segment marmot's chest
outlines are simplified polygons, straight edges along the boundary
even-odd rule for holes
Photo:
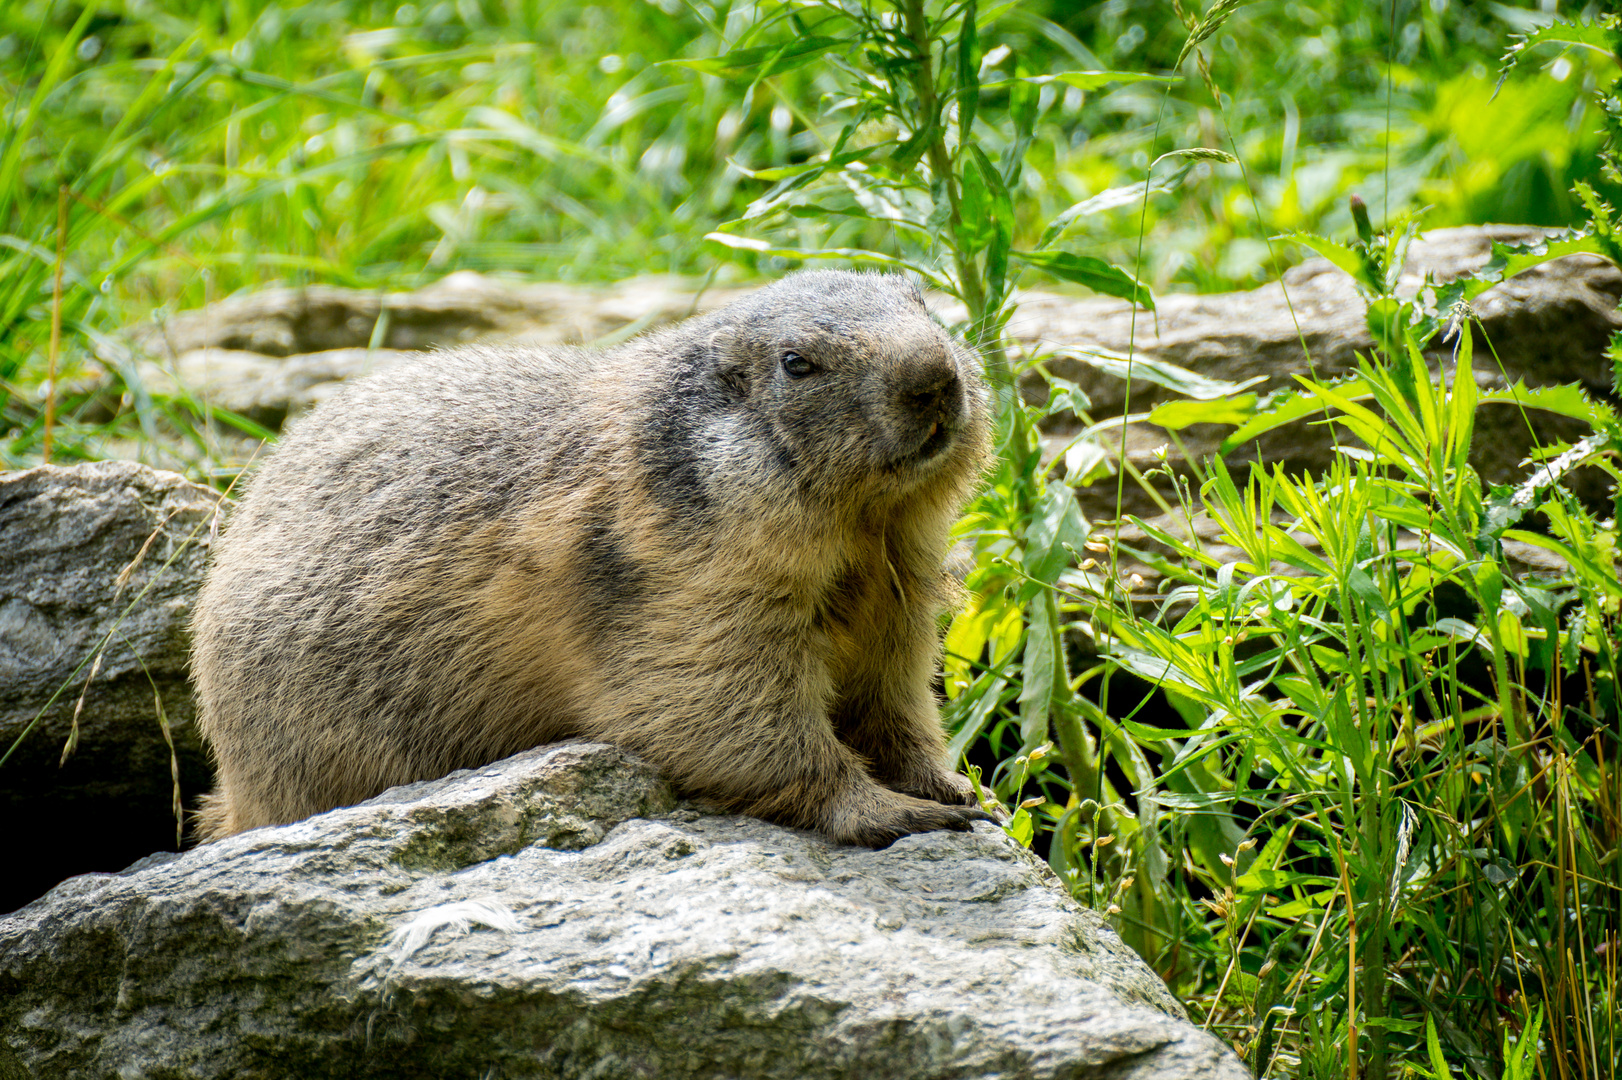
[[[828,582],[814,611],[815,624],[824,638],[835,667],[859,667],[876,652],[885,652],[908,621],[908,611],[921,599],[922,583],[916,581],[912,572],[879,543],[857,547]]]

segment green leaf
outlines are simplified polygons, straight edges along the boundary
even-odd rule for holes
[[[1159,76],[1135,72],[1113,71],[1071,71],[1058,73],[1030,76],[1020,76],[980,85],[982,90],[1005,88],[1017,83],[1039,86],[1058,82],[1088,92],[1113,83],[1128,83],[1151,82],[1172,85],[1180,80],[1174,77]]]
[[[1447,403],[1449,414],[1446,446],[1450,468],[1462,470],[1468,466],[1468,455],[1472,444],[1476,413],[1480,396],[1473,369],[1473,338],[1470,326],[1466,323],[1457,327],[1458,342],[1455,350],[1453,380]],[[1417,345],[1412,345],[1413,350],[1417,352]]]
[[[960,187],[960,208],[955,231],[958,248],[966,256],[972,257],[990,245],[997,233],[992,206],[993,201],[983,173],[976,162],[971,162],[971,167],[963,169]]]
[[[1325,411],[1325,404],[1315,395],[1304,391],[1294,392],[1285,391],[1274,395],[1262,405],[1257,414],[1224,440],[1217,451],[1225,456],[1244,443],[1278,427]],[[1336,384],[1347,397],[1357,400],[1369,397],[1372,393],[1365,380],[1354,378],[1348,382]]]
[[[1500,403],[1549,411],[1584,421],[1595,427],[1600,427],[1614,420],[1615,414],[1609,405],[1593,400],[1577,384],[1562,384],[1529,388],[1520,380],[1508,387],[1484,392],[1479,395],[1479,405]]]
[[[1515,40],[1505,55],[1494,94],[1501,88],[1510,71],[1519,61],[1522,55],[1530,49],[1542,44],[1555,44],[1588,48],[1605,54],[1615,59],[1622,48],[1622,32],[1603,22],[1583,23],[1567,23],[1557,22],[1536,30]]]
[[[1034,825],[1033,820],[1028,810],[1024,808],[1018,808],[1004,830],[1023,847],[1029,848],[1034,835]]]
[[[1613,333],[1607,345],[1606,356],[1610,361],[1612,366],[1612,393],[1622,397],[1622,329]]]
[[[86,4],[82,12],[52,55],[38,81],[21,121],[15,121],[15,106],[21,95],[13,97],[8,112],[8,128],[15,124],[5,137],[6,151],[0,162],[0,222],[9,225],[11,205],[19,188],[17,177],[25,151],[31,144],[31,133],[37,121],[42,106],[65,76],[75,61],[75,51],[83,34],[100,8],[94,4]]]
[[[1378,585],[1366,571],[1358,567],[1354,567],[1347,573],[1346,584],[1348,591],[1372,613],[1388,624],[1394,624],[1394,619]]]
[[[1044,410],[1045,415],[1051,415],[1058,412],[1068,411],[1079,417],[1092,408],[1091,400],[1084,390],[1075,383],[1043,372],[1050,388],[1049,398]]]
[[[1453,1080],[1454,1075],[1443,1054],[1438,1038],[1434,1013],[1426,1012],[1426,1048],[1434,1080]]]
[[[988,295],[985,314],[988,318],[1000,310],[1007,288],[1007,264],[1015,221],[1015,214],[1010,194],[999,171],[975,144],[969,147],[975,171],[979,173],[988,195],[995,231],[987,248],[985,276]]]
[[[1022,745],[1026,753],[1047,740],[1054,692],[1059,684],[1058,673],[1064,658],[1056,600],[1051,589],[1043,589],[1030,605],[1028,630],[1022,662],[1023,686],[1019,697]]]
[[[705,235],[705,239],[732,249],[798,260],[817,259],[833,259],[872,264],[917,273],[937,289],[956,296],[955,288],[949,280],[930,267],[883,253],[862,249],[840,248],[805,251],[775,246],[765,241],[724,232],[713,232]]]
[[[843,152],[836,152],[829,156],[787,166],[753,170],[747,168],[733,158],[728,158],[729,165],[749,178],[766,182],[775,182],[801,176],[808,173],[819,175],[826,170],[838,168],[873,155],[877,151],[893,144],[894,140],[888,140]]]
[[[1035,135],[1035,127],[1040,110],[1041,87],[1021,82],[1010,88],[1007,114],[1013,122],[1015,138],[1011,146],[1005,145],[1000,155],[1004,185],[1008,190],[1016,190],[1020,181],[1030,145]],[[1016,73],[1023,78],[1026,68],[1021,64],[1016,67]]]
[[[1166,402],[1155,407],[1149,414],[1149,422],[1170,430],[1178,430],[1196,423],[1216,423],[1242,425],[1255,416],[1258,397],[1254,392],[1230,397],[1202,401],[1182,400]]]
[[[960,146],[973,145],[972,130],[978,106],[980,87],[978,77],[980,54],[978,45],[977,8],[976,0],[968,0],[964,7],[957,52],[958,112],[958,138]]]
[[[1523,245],[1507,245],[1494,241],[1490,260],[1469,277],[1463,291],[1463,299],[1470,300],[1508,279],[1526,270],[1563,256],[1584,253],[1610,258],[1600,241],[1588,230],[1555,236]]]
[[[1122,379],[1130,378],[1138,382],[1149,382],[1198,400],[1209,400],[1236,395],[1264,380],[1266,376],[1257,376],[1238,383],[1207,377],[1166,361],[1144,356],[1131,357],[1105,350],[1088,350],[1064,349],[1056,353]]]
[[[805,65],[825,52],[855,44],[847,39],[830,37],[813,37],[778,44],[739,49],[714,57],[661,61],[662,65],[681,66],[708,74],[730,79],[747,78],[754,80],[761,79]]]
[[[1139,203],[1150,194],[1166,194],[1176,189],[1186,172],[1180,171],[1172,177],[1154,184],[1136,183],[1109,188],[1071,206],[1052,219],[1045,228],[1036,246],[1037,250],[1047,250],[1076,219]]]
[[[1047,585],[1053,584],[1071,560],[1073,551],[1081,548],[1087,539],[1088,525],[1070,488],[1061,483],[1049,483],[1027,528],[1024,557],[1024,568],[1031,577]]]
[[[1377,286],[1366,280],[1366,259],[1364,254],[1350,247],[1316,235],[1297,231],[1276,236],[1271,239],[1294,242],[1309,248],[1330,261],[1334,265],[1350,275],[1360,284],[1378,291]]]
[[[1502,537],[1504,531],[1542,503],[1546,492],[1572,470],[1606,448],[1609,440],[1604,434],[1594,434],[1579,441],[1555,457],[1534,467],[1526,479],[1516,486],[1500,485],[1492,487],[1485,502],[1477,546],[1479,550],[1488,550],[1491,543]]]
[[[1500,605],[1504,585],[1503,572],[1495,560],[1488,559],[1482,561],[1475,570],[1474,577],[1481,596],[1481,601],[1484,609],[1483,622],[1488,622],[1493,619]]]
[[[1016,258],[1063,280],[1081,284],[1097,292],[1126,299],[1150,310],[1154,309],[1153,297],[1148,287],[1120,268],[1095,257],[1054,251],[1020,252],[1010,252]]]

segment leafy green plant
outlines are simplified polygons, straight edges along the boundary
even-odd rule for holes
[[[1199,731],[1134,731],[1176,752],[1160,783],[1201,759],[1218,780],[1202,792],[1268,841],[1252,859],[1236,848],[1229,875],[1212,875],[1248,932],[1296,954],[1325,938],[1344,962],[1300,971],[1291,1012],[1302,1022],[1323,1006],[1345,1016],[1367,1076],[1389,1075],[1393,1053],[1414,1054],[1417,1017],[1439,1008],[1410,974],[1419,956],[1432,988],[1447,987],[1446,1041],[1455,1055],[1483,1069],[1503,1043],[1506,1063],[1525,1061],[1538,1036],[1511,1000],[1539,993],[1550,1012],[1549,1038],[1537,1053],[1562,1055],[1580,1075],[1591,1075],[1597,1039],[1612,1040],[1616,973],[1574,969],[1566,935],[1615,936],[1622,885],[1615,864],[1618,600],[1615,519],[1601,523],[1560,485],[1572,468],[1587,464],[1620,479],[1617,414],[1573,387],[1481,389],[1476,385],[1468,301],[1509,274],[1570,251],[1603,252],[1592,231],[1522,249],[1501,248],[1479,275],[1403,299],[1394,290],[1412,221],[1377,235],[1354,204],[1360,235],[1352,244],[1298,237],[1351,275],[1365,295],[1376,352],[1339,384],[1300,377],[1301,390],[1264,401],[1223,446],[1226,450],[1282,423],[1320,415],[1342,432],[1340,461],[1325,477],[1295,478],[1255,467],[1242,488],[1216,458],[1198,502],[1243,559],[1222,563],[1191,542],[1142,520],[1137,525],[1185,559],[1184,583],[1167,597],[1188,607],[1175,623],[1119,622],[1110,651],[1113,662],[1192,704]],[[1476,408],[1490,403],[1558,412],[1590,423],[1595,434],[1572,445],[1539,448],[1541,462],[1522,485],[1488,490],[1469,464]],[[1560,579],[1536,581],[1513,573],[1503,550],[1506,539],[1558,551],[1569,569]],[[1453,339],[1450,363],[1433,373],[1422,349],[1444,329]],[[1563,683],[1581,674],[1581,702],[1561,701]],[[1544,532],[1511,527],[1534,510],[1546,521]]]

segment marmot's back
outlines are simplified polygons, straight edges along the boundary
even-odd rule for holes
[[[603,353],[476,347],[428,356],[357,382],[295,427],[257,475],[225,530],[193,624],[201,726],[219,761],[219,785],[202,814],[205,837],[290,820],[564,737],[617,740],[662,765],[681,786],[731,806],[870,844],[923,828],[960,827],[979,812],[964,806],[966,785],[948,769],[929,684],[935,667],[935,618],[949,595],[938,570],[948,526],[980,470],[986,426],[976,358],[931,323],[915,290],[901,279],[823,272],[794,276],[729,308]]]

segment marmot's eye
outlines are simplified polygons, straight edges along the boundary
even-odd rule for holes
[[[802,378],[810,375],[818,370],[815,364],[805,359],[796,352],[788,351],[783,356],[782,365],[785,372],[792,378]]]

